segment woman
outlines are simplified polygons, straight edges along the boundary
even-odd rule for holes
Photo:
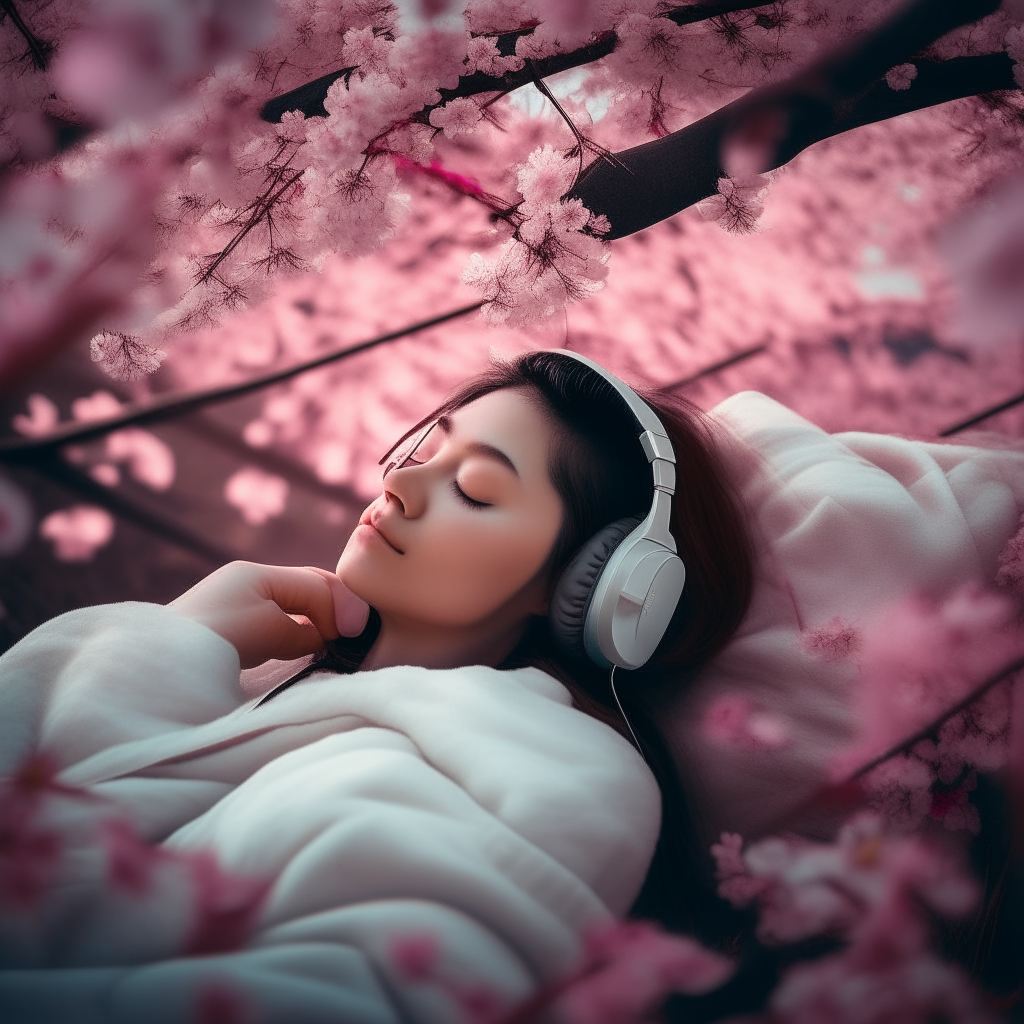
[[[5,775],[35,751],[60,760],[62,780],[126,806],[145,837],[183,855],[211,848],[228,871],[267,879],[268,891],[247,946],[238,952],[194,956],[218,947],[188,939],[195,920],[155,882],[132,903],[124,892],[104,896],[94,863],[69,855],[29,924],[3,921],[0,1001],[12,1020],[191,1020],[215,984],[272,1021],[454,1020],[483,992],[493,1006],[509,1006],[572,965],[585,929],[629,910],[648,874],[638,908],[679,925],[701,911],[697,900],[672,901],[670,890],[690,881],[677,825],[678,798],[642,714],[642,692],[695,669],[723,645],[742,618],[751,588],[750,548],[707,422],[692,408],[647,396],[671,437],[679,474],[670,527],[687,570],[687,583],[664,640],[643,670],[619,676],[624,721],[606,671],[553,640],[546,617],[560,578],[580,546],[608,524],[651,509],[653,483],[633,415],[607,379],[563,353],[532,353],[471,380],[407,435],[385,469],[382,493],[364,513],[335,572],[236,563],[219,570],[165,608],[131,604],[79,610],[45,624],[0,659],[0,747]],[[316,654],[307,672],[246,704],[238,683],[240,667]],[[662,826],[658,789],[627,737],[635,731],[666,795]],[[426,942],[431,954],[412,963],[395,951],[411,936]],[[89,829],[61,824],[71,855]]]

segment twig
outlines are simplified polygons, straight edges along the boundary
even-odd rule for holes
[[[759,835],[771,835],[788,830],[807,813],[835,800],[836,794],[849,794],[858,784],[859,780],[892,758],[909,751],[921,741],[934,737],[945,722],[963,711],[986,694],[996,685],[1024,668],[1024,656],[1014,660],[976,686],[962,699],[913,734],[863,765],[838,783],[824,785],[807,796],[769,825],[759,830]]]
[[[944,723],[967,708],[1007,677],[1024,668],[1024,657],[1020,657],[1007,665],[978,685],[962,699],[931,722],[918,731],[867,763],[850,775],[841,785],[847,785],[863,777],[893,757],[909,751],[918,743],[935,735]]]
[[[938,437],[946,437],[954,435],[985,420],[1020,404],[1024,401],[1024,393],[1021,393],[997,405],[972,416],[967,419],[945,429],[939,433]]]
[[[22,18],[13,0],[0,0],[0,8],[11,20],[15,27],[27,43],[34,67],[40,71],[46,70],[49,64],[50,56],[53,50],[53,44],[41,39],[35,35]]]
[[[712,374],[718,372],[768,350],[767,344],[762,344],[740,351],[722,360],[708,366],[685,378],[659,387],[658,391],[669,392],[684,387]]]
[[[118,491],[104,486],[64,460],[57,451],[40,452],[28,465],[31,470],[44,477],[61,485],[88,500],[107,509],[114,514],[187,551],[196,557],[216,565],[224,564],[242,557],[230,549],[211,542],[168,517],[144,507]]]
[[[356,344],[240,383],[204,389],[190,393],[166,395],[144,405],[132,407],[114,416],[84,424],[71,423],[44,437],[0,440],[0,462],[15,464],[30,464],[37,458],[51,450],[72,442],[85,443],[127,426],[158,422],[176,417],[206,406],[245,395],[317,368],[474,312],[483,305],[483,300]]]

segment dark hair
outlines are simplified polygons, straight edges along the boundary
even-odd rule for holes
[[[647,710],[644,696],[666,686],[678,686],[725,645],[746,612],[752,589],[752,553],[745,517],[728,478],[711,421],[690,402],[662,393],[636,389],[663,422],[675,450],[678,483],[672,509],[671,529],[687,571],[686,587],[665,637],[652,659],[640,670],[617,676],[617,690],[663,795],[662,829],[655,856],[634,913],[675,928],[698,932],[708,942],[720,937],[722,920],[729,918],[726,906],[714,896],[707,853],[698,848],[676,769]],[[560,437],[553,447],[550,475],[566,509],[562,527],[547,563],[552,585],[580,546],[602,527],[620,518],[647,514],[653,495],[653,476],[639,444],[635,419],[610,384],[581,363],[552,352],[535,352],[501,363],[464,383],[400,440],[399,444],[430,422],[492,392],[513,387],[537,398],[556,424]],[[556,647],[545,618],[531,621],[522,640],[500,667],[540,666],[569,688],[576,706],[631,738],[611,695],[607,672],[590,663],[572,659]],[[365,631],[355,639],[335,642],[307,671],[326,669],[356,671],[376,638],[381,620],[373,611]]]

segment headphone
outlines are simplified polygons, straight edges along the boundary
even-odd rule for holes
[[[639,444],[652,470],[654,491],[651,507],[645,518],[623,518],[604,527],[582,546],[556,582],[548,618],[557,643],[569,654],[587,658],[601,668],[636,669],[647,663],[665,634],[684,587],[686,571],[670,531],[671,504],[676,482],[675,456],[668,434],[657,415],[629,386],[587,357],[565,350],[549,350],[583,364],[610,384],[622,399],[636,423]]]

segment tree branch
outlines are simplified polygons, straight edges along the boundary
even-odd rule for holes
[[[307,117],[328,115],[323,103],[331,84],[356,69],[349,67],[328,74],[269,100],[261,109],[261,119],[270,122],[279,122],[286,111],[301,110]],[[613,52],[618,42],[616,34],[609,30],[592,42],[573,51],[532,60],[533,70],[542,78],[594,62]],[[533,71],[527,66],[518,71],[511,71],[499,76],[486,75],[480,72],[461,77],[456,88],[440,90],[442,104],[456,98],[472,96],[490,92],[508,92],[533,82]],[[752,3],[747,0],[721,0],[673,8],[661,15],[680,25],[690,24],[738,11],[774,6],[762,2]],[[534,30],[530,29],[504,33],[494,38],[498,49],[503,55],[514,55],[516,39]],[[413,118],[425,122],[436,105],[423,107]]]
[[[38,454],[28,467],[38,474],[65,487],[81,497],[106,509],[113,514],[214,565],[224,564],[242,557],[229,549],[209,541],[165,515],[146,508],[125,495],[98,483],[85,473],[65,461],[59,452],[51,450]]]
[[[768,152],[763,170],[781,166],[810,145],[853,128],[961,97],[1015,88],[1010,57],[1002,53],[932,62],[918,61],[919,75],[909,90],[892,91],[882,77],[887,69],[905,61],[959,24],[974,21],[998,7],[997,0],[969,4],[960,0],[919,0],[878,30],[825,57],[787,81],[755,90],[678,132],[617,154],[630,173],[599,159],[589,166],[570,194],[597,215],[606,214],[612,226],[607,238],[614,239],[642,230],[716,193],[719,178],[726,176],[722,152],[725,143],[742,136],[758,138]]]
[[[0,0],[0,11],[10,18],[12,23],[25,40],[28,46],[28,52],[32,59],[33,66],[40,71],[46,70],[54,48],[52,43],[41,39],[35,35],[22,18],[13,0]]]
[[[982,411],[972,416],[967,419],[945,429],[939,433],[938,437],[947,437],[952,436],[989,418],[1016,406],[1024,402],[1024,392],[1003,402]]]
[[[130,407],[115,416],[83,424],[70,423],[43,437],[0,440],[0,463],[30,465],[48,453],[67,444],[91,441],[124,427],[164,421],[216,403],[238,397],[283,381],[308,371],[457,318],[479,309],[482,301],[448,312],[377,337],[238,384],[209,388],[189,393],[167,395],[140,406]]]

